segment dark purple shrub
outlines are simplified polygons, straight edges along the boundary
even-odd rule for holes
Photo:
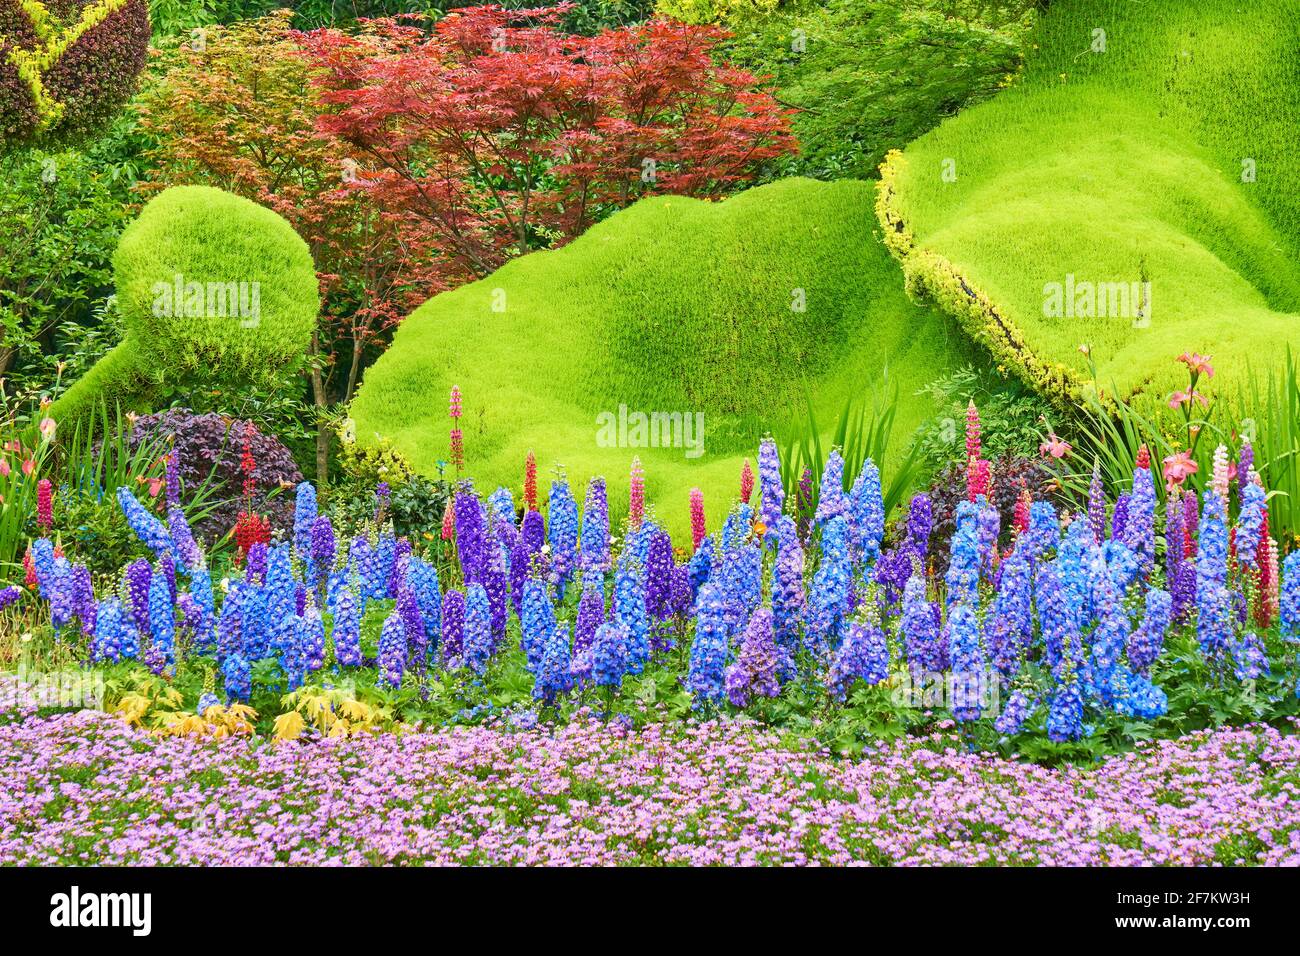
[[[230,531],[243,507],[240,463],[246,423],[213,412],[196,414],[187,409],[171,409],[137,418],[129,442],[133,450],[142,442],[171,439],[177,454],[184,499],[187,503],[211,475],[212,481],[206,498],[216,506],[196,523],[194,531],[210,542]],[[255,429],[250,443],[255,463],[254,477],[257,487],[254,504],[256,510],[267,515],[276,530],[292,527],[294,494],[285,488],[303,480],[303,476],[288,449],[274,435],[265,435]]]
[[[103,127],[133,93],[147,58],[150,29],[147,0],[107,0],[107,13],[69,45],[39,77],[44,90],[44,103],[38,101],[9,58],[13,49],[34,50],[41,46],[31,15],[19,0],[0,0],[0,152],[21,144],[51,145],[56,142],[78,139]],[[101,0],[45,0],[44,9],[58,35],[75,29],[87,9],[97,8]]]
[[[1023,490],[1028,489],[1034,500],[1053,500],[1054,483],[1051,475],[1035,459],[1009,454],[993,459],[990,464],[993,504],[998,508],[1001,529],[1000,544],[1004,547],[1009,543],[1016,501]],[[954,530],[957,504],[967,496],[965,465],[954,463],[943,468],[935,477],[929,492],[933,507],[933,531],[931,537],[931,553],[934,566],[940,569],[947,568],[949,543]]]

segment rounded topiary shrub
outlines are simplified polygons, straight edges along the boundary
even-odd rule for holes
[[[150,29],[147,0],[0,0],[0,152],[22,145],[50,145],[79,138],[102,127],[132,94],[147,57]]]
[[[85,419],[104,401],[137,407],[148,404],[150,387],[162,384],[197,386],[215,382],[230,390],[249,383],[273,383],[288,364],[304,358],[319,309],[319,288],[309,248],[286,221],[273,211],[241,197],[209,187],[186,186],[167,189],[151,200],[123,233],[113,259],[118,309],[126,330],[125,339],[61,398],[52,412],[57,421]]]

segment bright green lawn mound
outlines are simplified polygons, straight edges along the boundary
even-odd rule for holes
[[[486,279],[430,299],[401,325],[388,352],[369,370],[352,408],[359,443],[386,437],[422,472],[433,473],[449,456],[448,391],[454,383],[462,389],[467,470],[483,491],[502,483],[518,490],[526,454],[534,450],[541,470],[561,463],[579,496],[588,478],[601,473],[610,481],[612,513],[624,514],[630,460],[639,454],[647,473],[647,496],[670,531],[686,529],[689,488],[702,487],[712,522],[737,491],[741,460],[754,454],[759,436],[803,412],[806,393],[829,420],[851,394],[869,396],[886,370],[900,397],[898,433],[906,437],[930,410],[915,390],[970,356],[963,335],[937,312],[916,307],[906,298],[870,215],[870,186],[861,182],[822,183],[795,178],[751,190],[718,204],[677,197],[648,198],[595,227],[567,247],[520,258]],[[703,454],[689,458],[685,447],[603,447],[598,415],[618,415],[622,405],[630,412],[703,414]]]
[[[1085,0],[1054,5],[1045,17],[1023,84],[942,124],[885,165],[880,212],[913,286],[932,294],[1004,363],[1057,397],[1077,392],[1089,376],[1080,345],[1089,344],[1102,386],[1114,383],[1122,394],[1162,399],[1183,377],[1171,358],[1191,349],[1212,355],[1220,372],[1268,362],[1300,340],[1300,8],[1291,0],[1258,2]],[[1150,310],[1119,315],[1086,315],[1088,290],[1122,307],[1117,283],[1150,283]],[[1052,317],[1049,283],[1064,287],[1071,275],[1082,309]]]

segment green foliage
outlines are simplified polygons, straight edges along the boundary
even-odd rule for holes
[[[781,458],[781,476],[787,500],[798,501],[798,484],[806,469],[811,473],[812,489],[811,507],[815,510],[818,503],[822,475],[828,449],[839,448],[844,461],[843,486],[846,491],[852,488],[867,458],[877,463],[890,462],[889,470],[880,474],[884,514],[888,517],[918,483],[920,477],[916,444],[903,442],[893,431],[899,407],[898,389],[889,386],[887,373],[882,373],[884,388],[872,388],[870,404],[851,395],[843,407],[828,446],[824,448],[822,437],[824,430],[818,423],[811,396],[807,400],[807,416],[800,431],[782,431],[775,434]]]
[[[153,199],[123,234],[113,259],[118,305],[126,332],[124,340],[61,398],[52,412],[59,421],[80,420],[105,397],[126,405],[165,397],[177,386],[240,390],[250,383],[279,384],[285,367],[303,360],[319,307],[316,277],[308,248],[280,216],[249,201],[212,188],[192,186],[168,189]]]
[[[1051,6],[1040,22],[1022,84],[948,121],[910,146],[884,177],[881,212],[913,288],[937,300],[1008,368],[1062,404],[1080,396],[1091,380],[1079,345],[1088,344],[1100,378],[1151,414],[1182,377],[1169,360],[1186,350],[1212,354],[1220,374],[1244,371],[1248,359],[1279,355],[1298,339],[1300,208],[1294,188],[1300,169],[1295,143],[1300,47],[1291,3],[1270,0],[1241,9],[1224,2],[1180,0],[1162,5],[1160,17],[1126,0],[1087,0]],[[1079,314],[1053,315],[1051,282],[1063,289],[1068,279],[1089,285],[1150,282],[1150,305],[1141,316],[1131,301],[1125,315]]]
[[[110,260],[126,217],[101,171],[83,154],[71,152],[49,154],[32,151],[0,159],[0,286],[0,374],[10,395],[30,385],[43,384],[54,378],[52,366],[69,351],[63,340],[77,341],[84,331],[97,326],[97,313],[112,288]]]
[[[1043,430],[1044,416],[1049,410],[1048,404],[1022,383],[987,367],[967,365],[929,383],[924,389],[935,401],[939,409],[935,416],[925,423],[917,437],[919,460],[931,475],[951,463],[966,464],[965,419],[968,403],[973,400],[979,410],[982,446],[986,458],[994,459],[1009,455],[1036,457]]]
[[[777,165],[781,175],[872,178],[888,149],[900,148],[965,106],[981,101],[1006,86],[1020,68],[1022,54],[1034,17],[1032,0],[803,0],[660,0],[658,11],[685,21],[720,23],[734,34],[728,54],[748,70],[773,76],[781,102],[797,110],[793,126],[801,147],[800,155]]]
[[[971,358],[965,341],[935,313],[912,306],[899,287],[896,269],[872,234],[866,185],[850,182],[828,184],[796,179],[761,187],[716,204],[673,196],[649,198],[610,218],[564,248],[519,258],[482,281],[436,296],[401,325],[388,352],[369,370],[351,410],[357,442],[371,448],[383,436],[422,474],[437,475],[440,462],[450,461],[446,396],[454,383],[463,393],[466,470],[485,491],[499,484],[519,487],[527,452],[533,451],[543,471],[558,458],[578,490],[595,474],[610,480],[612,514],[624,513],[630,460],[639,455],[646,469],[647,500],[658,506],[658,519],[673,533],[686,531],[689,489],[702,488],[711,520],[734,498],[743,457],[753,457],[764,431],[778,431],[812,393],[816,414],[833,414],[887,365],[901,396],[893,434],[907,437],[929,411],[929,401],[915,393],[937,373]],[[703,454],[687,458],[685,447],[605,447],[600,427],[620,415],[620,405],[633,412],[704,415]],[[887,477],[901,445],[878,463]]]

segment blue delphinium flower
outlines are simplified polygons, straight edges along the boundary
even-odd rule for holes
[[[874,621],[849,623],[845,638],[833,658],[827,678],[828,688],[837,700],[843,701],[854,681],[860,678],[868,685],[878,684],[888,677],[889,661],[888,644],[884,633]]]
[[[1059,547],[1054,567],[1065,605],[1073,619],[1073,630],[1080,631],[1093,617],[1090,574],[1089,570],[1093,551],[1098,547],[1093,540],[1091,529],[1087,522],[1080,518],[1071,523]]]
[[[1093,606],[1098,619],[1097,625],[1091,635],[1092,649],[1094,666],[1103,672],[1108,671],[1120,662],[1129,636],[1130,622],[1121,602],[1121,596],[1110,576],[1100,548],[1094,548],[1092,561],[1089,570]],[[1113,701],[1105,700],[1108,705]]]
[[[245,594],[252,586],[240,581],[233,581],[223,601],[216,628],[217,648],[218,657],[223,659],[229,655],[243,650],[243,632],[242,609]]]
[[[1296,551],[1286,557],[1283,563],[1279,600],[1280,633],[1283,639],[1289,642],[1300,642],[1300,551]]]
[[[215,600],[210,573],[206,567],[201,566],[192,569],[191,576],[190,592],[200,613],[194,633],[195,647],[201,654],[211,653],[216,619]]]
[[[940,644],[940,624],[937,606],[927,600],[925,577],[919,573],[914,573],[904,586],[903,610],[900,622],[900,631],[904,639],[904,647],[914,680],[920,680],[925,672],[937,672],[943,670],[948,658]]]
[[[196,706],[196,713],[200,716],[205,715],[207,711],[213,707],[218,707],[222,706],[219,698],[212,692],[205,691],[201,693]]]
[[[406,628],[399,614],[393,612],[385,619],[378,644],[378,654],[379,682],[393,689],[400,688],[408,656],[408,648],[406,638]]]
[[[545,637],[541,663],[536,675],[533,696],[549,704],[554,704],[557,698],[570,690],[573,682],[571,671],[571,655],[568,624],[560,624],[552,629]]]
[[[1032,636],[1031,579],[1029,559],[1018,546],[1002,566],[996,597],[985,624],[992,664],[1004,675],[1012,676],[1017,672],[1027,653]]]
[[[1243,567],[1254,567],[1256,563],[1256,555],[1261,539],[1265,515],[1265,490],[1257,481],[1247,479],[1241,487],[1241,506],[1235,544],[1237,560]]]
[[[710,582],[701,590],[698,601],[694,638],[692,643],[686,687],[695,697],[697,707],[705,701],[720,702],[724,692],[724,675],[729,649],[727,612],[720,585]]]
[[[608,505],[604,478],[594,476],[589,483],[582,516],[579,563],[584,575],[584,581],[589,583],[602,582],[605,573],[610,568],[610,552],[609,545],[610,531]]]
[[[779,652],[775,643],[772,611],[766,608],[758,608],[751,617],[745,629],[736,660],[725,672],[724,685],[726,696],[734,707],[745,708],[753,696],[776,697],[780,689],[778,678]]]
[[[829,519],[823,527],[821,542],[821,557],[807,602],[805,629],[805,637],[812,651],[819,654],[838,647],[841,637],[850,594],[851,569],[849,556],[847,523],[843,516],[838,515]]]
[[[149,593],[152,576],[152,569],[148,561],[142,558],[133,562],[126,567],[123,574],[127,606],[137,629],[146,636],[151,633],[149,625]]]
[[[274,649],[271,644],[271,630],[269,622],[268,605],[269,588],[264,587],[248,587],[243,596],[240,611],[241,642],[239,650],[251,662],[273,655]]]
[[[168,508],[167,528],[172,541],[172,548],[186,569],[191,571],[202,564],[203,554],[195,540],[183,510],[178,506],[174,505]]]
[[[760,515],[769,535],[774,534],[778,522],[782,515],[785,496],[784,486],[781,479],[779,454],[775,441],[769,437],[765,437],[760,444],[758,463],[760,494]]]
[[[481,675],[486,671],[487,663],[492,655],[493,645],[491,610],[488,594],[481,584],[471,584],[466,592],[462,660],[464,666]]]
[[[247,701],[251,694],[251,670],[248,662],[240,653],[236,652],[229,655],[224,661],[221,666],[225,692],[229,701],[240,700]]]
[[[1078,677],[1073,658],[1070,654],[1065,654],[1056,672],[1056,687],[1051,699],[1046,725],[1049,739],[1057,743],[1081,739],[1085,734],[1083,723],[1083,706]]]
[[[552,572],[555,577],[557,599],[563,600],[568,582],[577,564],[577,548],[579,536],[579,528],[577,504],[565,480],[561,479],[552,483],[549,498],[549,542],[551,550]]]
[[[296,587],[288,545],[280,544],[271,548],[268,554],[268,566],[265,588],[267,622],[271,649],[278,652],[292,635],[296,613]]]
[[[345,588],[339,595],[334,613],[332,634],[334,645],[335,659],[340,666],[349,667],[361,666],[362,660],[360,641],[360,611],[358,598],[352,588]]]
[[[511,531],[517,531],[515,506],[511,490],[505,487],[498,487],[488,498],[488,507],[491,514],[499,526],[503,526]]]
[[[1242,681],[1253,680],[1269,674],[1269,663],[1262,643],[1255,633],[1248,632],[1238,636],[1231,636],[1226,643],[1234,664],[1234,673],[1237,679]]]
[[[155,571],[151,579],[149,591],[149,616],[151,632],[153,641],[152,645],[168,664],[175,662],[175,613],[167,577],[160,571]]]
[[[501,546],[494,540],[487,545],[481,580],[488,597],[491,614],[492,636],[492,647],[493,653],[505,634],[508,621],[508,578]]]
[[[949,656],[952,668],[951,683],[951,709],[954,719],[961,721],[979,720],[987,678],[984,659],[979,641],[979,625],[972,608],[964,603],[959,603],[950,611],[948,624],[949,640]]]
[[[818,526],[823,526],[835,517],[845,515],[848,510],[848,503],[843,490],[843,472],[844,464],[840,450],[836,447],[828,455],[820,481],[818,503],[815,515],[815,521]]]
[[[313,602],[309,602],[303,615],[300,619],[301,639],[305,660],[306,668],[311,671],[318,671],[324,666],[326,653],[325,629],[322,617]]]
[[[395,598],[399,575],[398,570],[403,566],[399,560],[403,552],[409,553],[410,547],[409,539],[398,541],[390,531],[386,531],[378,537],[375,549],[375,581],[376,593],[372,596],[378,599]]]
[[[613,607],[613,618],[628,632],[628,673],[641,674],[650,657],[649,624],[645,607],[644,592],[637,568],[625,562],[620,562],[615,575]]]
[[[875,562],[879,554],[884,531],[884,512],[879,470],[873,460],[866,458],[852,490],[849,513],[851,517],[851,529],[855,556],[864,570],[869,569]]]
[[[616,622],[613,621],[600,625],[596,632],[590,654],[591,661],[590,678],[596,685],[616,688],[621,685],[624,676],[627,672],[628,658],[628,634],[625,628]]]
[[[976,522],[976,534],[980,568],[988,575],[992,575],[994,563],[997,556],[997,545],[1000,532],[1000,516],[996,506],[990,505],[984,495],[979,495],[976,504],[978,511]]]
[[[1026,557],[1036,560],[1045,557],[1060,546],[1060,527],[1058,517],[1052,505],[1045,501],[1035,501],[1030,506],[1029,527],[1024,543],[1017,546],[1025,548]]]
[[[697,596],[700,590],[710,578],[713,572],[714,558],[714,546],[712,537],[705,537],[688,563],[688,568],[693,598]]]
[[[413,556],[408,563],[408,580],[416,600],[419,612],[425,627],[427,645],[431,648],[436,647],[441,633],[441,611],[442,599],[438,574],[435,565]]]
[[[531,577],[525,582],[521,608],[520,625],[521,645],[525,653],[528,668],[534,675],[538,674],[545,653],[546,639],[556,630],[556,616],[545,581]]]
[[[1153,587],[1145,596],[1145,614],[1138,628],[1130,635],[1128,645],[1128,657],[1130,665],[1139,675],[1146,675],[1161,651],[1164,639],[1172,618],[1172,598],[1169,593]]]
[[[1155,517],[1156,495],[1150,468],[1137,467],[1134,471],[1133,484],[1127,506],[1127,514],[1122,535],[1115,535],[1133,552],[1144,574],[1149,572],[1154,564],[1155,546]]]
[[[950,610],[960,604],[964,604],[973,609],[978,606],[978,584],[979,578],[978,505],[969,501],[959,501],[956,511],[956,527],[950,542],[950,562],[945,578],[947,589],[947,604]]]
[[[1211,489],[1206,489],[1204,496],[1198,536],[1196,568],[1197,635],[1203,653],[1212,658],[1219,656],[1232,632],[1229,597],[1226,587],[1228,539],[1224,516],[1224,501]]]
[[[778,646],[783,652],[784,662],[792,663],[799,643],[799,628],[805,609],[804,574],[804,552],[798,537],[796,524],[791,517],[782,514],[777,524],[778,553],[772,569],[772,603],[775,637]]]
[[[123,485],[117,488],[117,500],[131,529],[160,562],[175,562],[170,533],[160,520],[143,507],[127,486]]]
[[[99,602],[95,630],[90,645],[90,658],[96,663],[106,661],[115,662],[124,658],[123,643],[126,622],[126,612],[121,602],[115,597],[108,597]]]
[[[303,481],[298,484],[296,489],[293,526],[293,548],[300,559],[310,568],[312,560],[312,528],[318,516],[318,509],[316,491],[311,482]]]
[[[1008,699],[1006,705],[994,721],[994,727],[997,732],[1008,737],[1017,735],[1034,709],[1034,703],[1023,690],[1015,690]]]

